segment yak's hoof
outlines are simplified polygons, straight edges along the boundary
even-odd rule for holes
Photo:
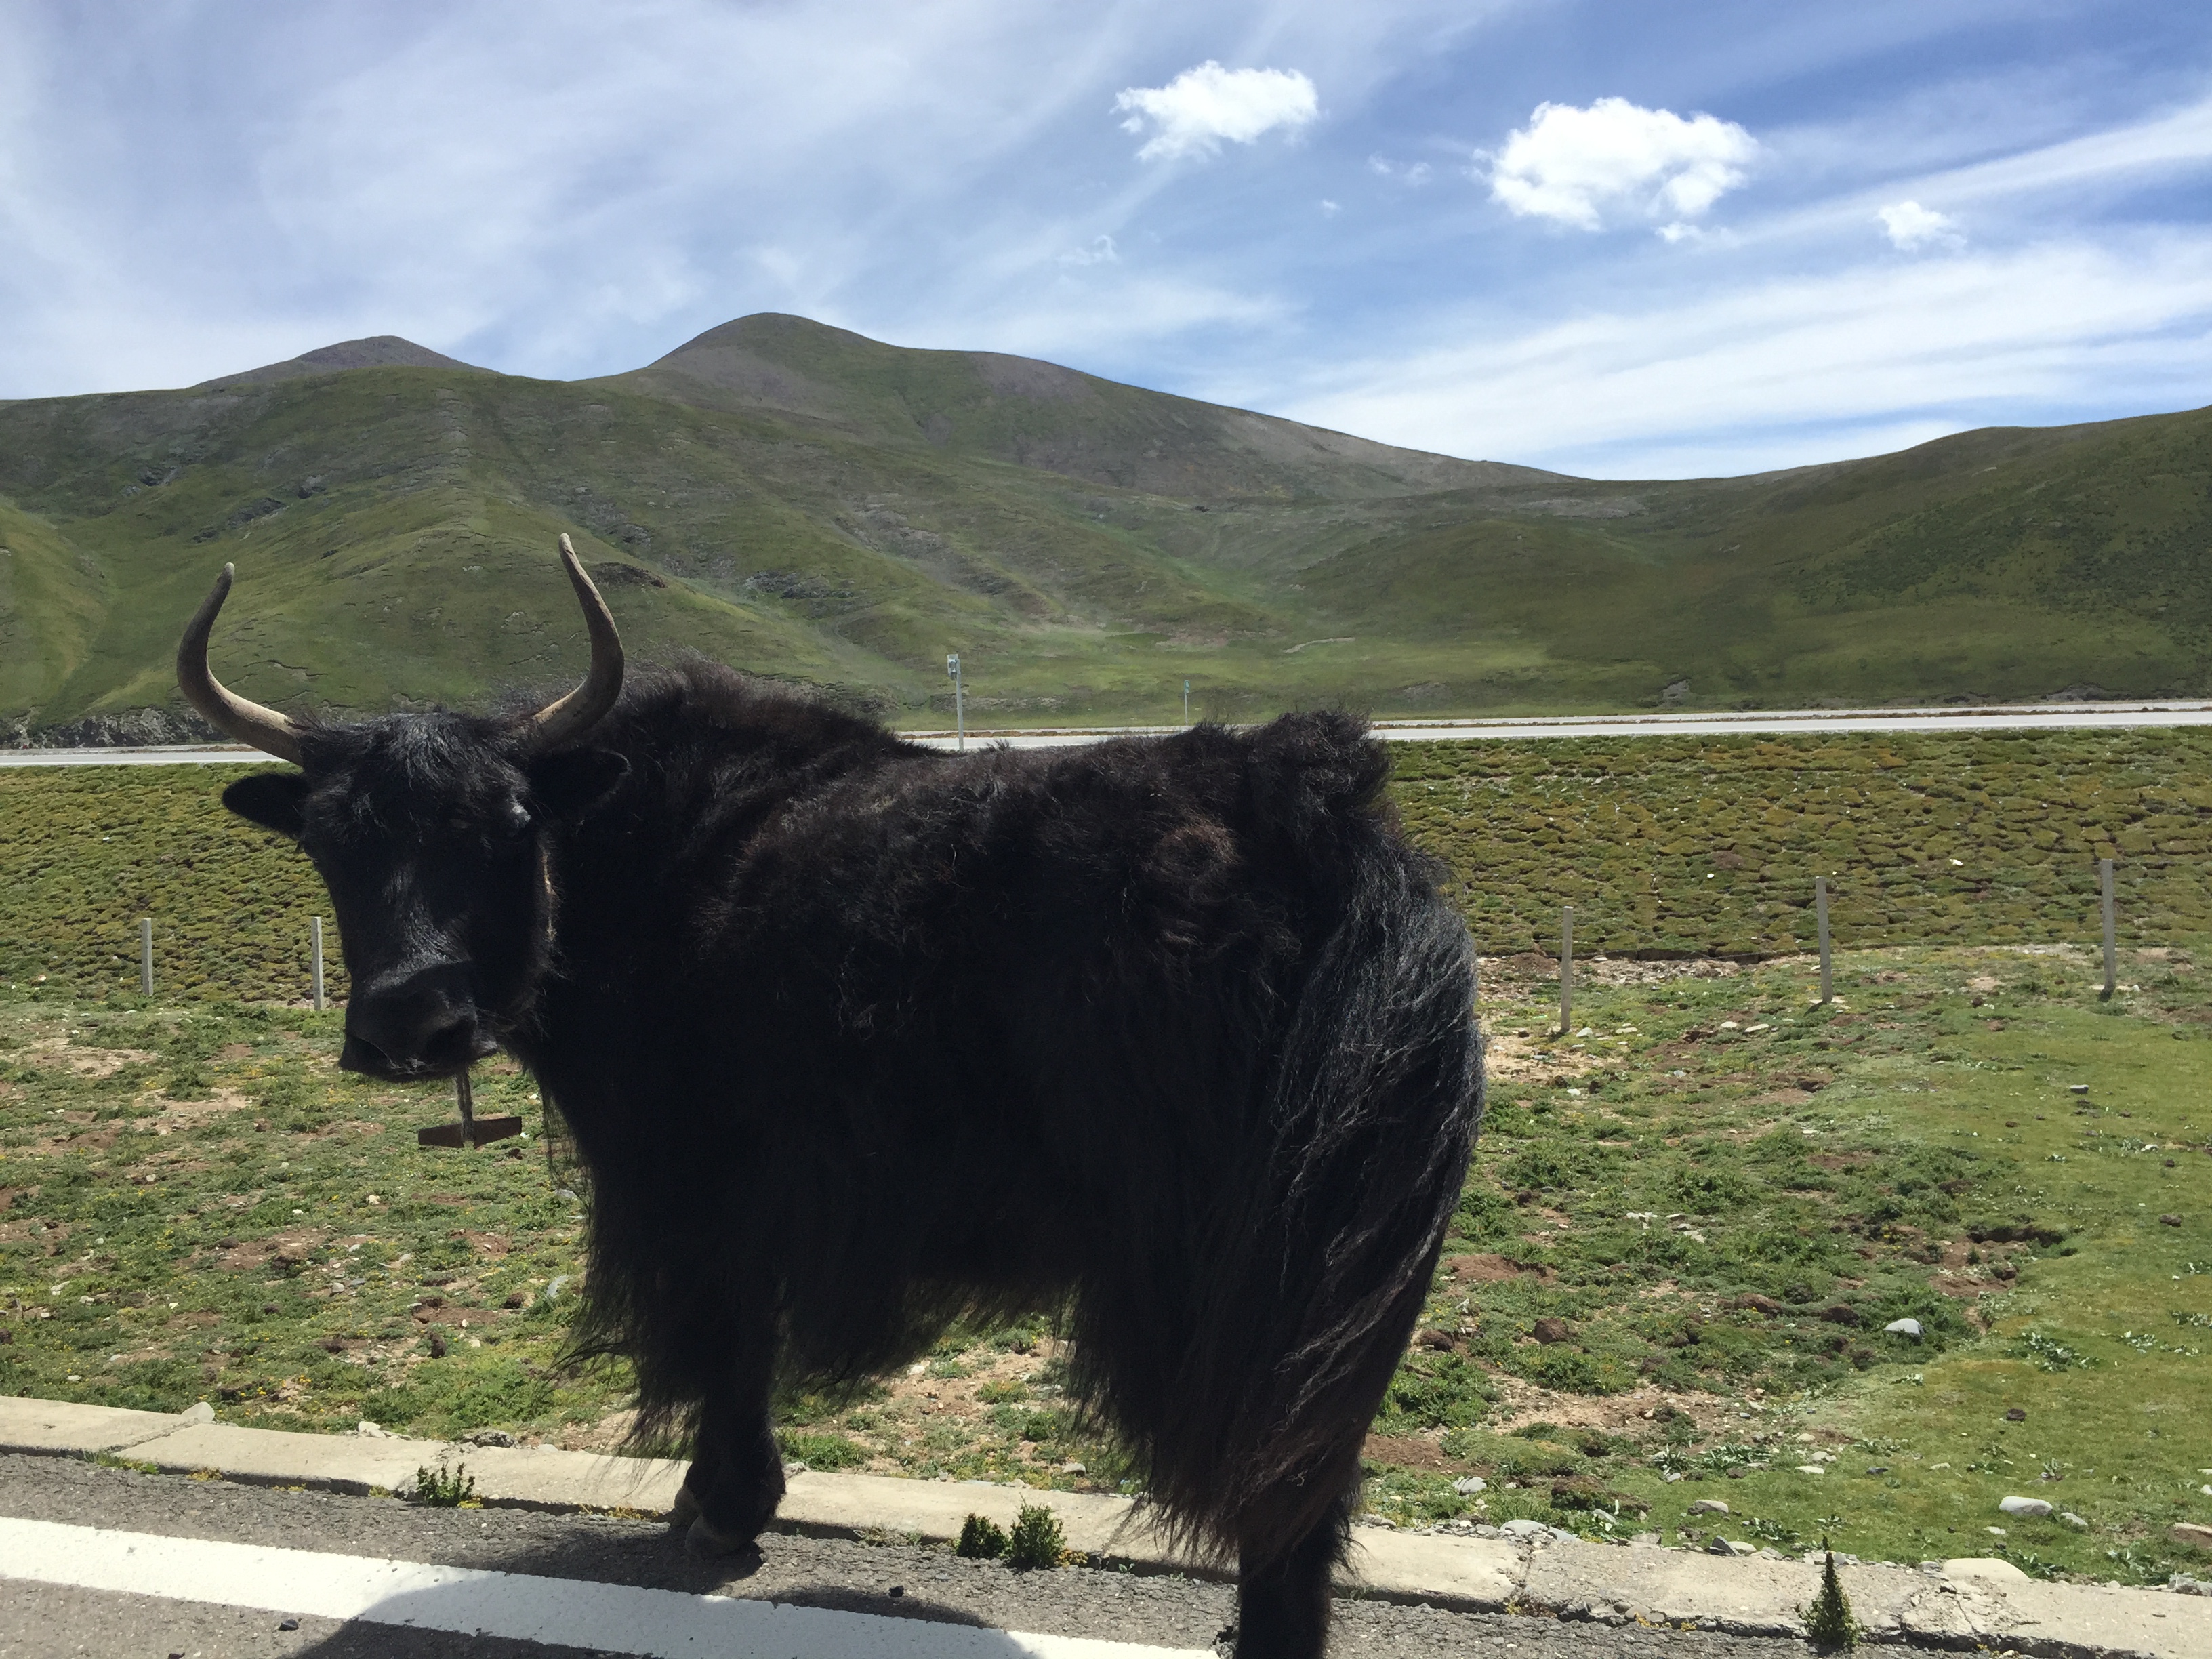
[[[672,1504],[668,1517],[671,1526],[686,1527],[702,1513],[702,1504],[687,1482],[681,1486]]]
[[[709,1559],[726,1557],[738,1553],[751,1547],[756,1535],[726,1533],[714,1527],[702,1513],[696,1515],[690,1523],[686,1536],[686,1548],[694,1556]]]

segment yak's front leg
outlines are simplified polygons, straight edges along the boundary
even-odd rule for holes
[[[706,1556],[729,1555],[751,1545],[775,1512],[786,1489],[782,1462],[769,1418],[769,1399],[774,1365],[773,1330],[765,1328],[739,1343],[701,1407],[692,1460],[674,1511],[677,1521],[690,1518],[686,1543],[693,1553]]]

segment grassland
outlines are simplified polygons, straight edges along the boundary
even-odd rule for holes
[[[1589,1533],[1812,1541],[1888,1559],[2002,1553],[2035,1572],[2154,1580],[2186,1562],[2163,1538],[2172,1521],[2212,1519],[2196,1425],[2212,1395],[2212,1133],[2203,1121],[2212,1000],[2186,952],[2130,955],[2130,992],[2100,1006],[2081,955],[1956,948],[1847,956],[1840,1007],[1813,1008],[1805,963],[1600,964],[1576,1035],[1547,1040],[1551,982],[1494,964],[1486,1011],[1499,1048],[1492,1117],[1423,1326],[1369,1443],[1370,1510],[1406,1526],[1535,1517]],[[534,1138],[471,1155],[416,1149],[410,1129],[450,1114],[438,1091],[381,1090],[334,1073],[334,1018],[269,1007],[131,1006],[0,994],[0,1389],[162,1410],[208,1398],[225,1421],[342,1431],[363,1419],[422,1435],[494,1429],[568,1445],[609,1446],[625,1429],[626,1379],[617,1367],[572,1374],[558,1364],[564,1300],[578,1290],[580,1214],[523,1079],[493,1066],[479,1100],[525,1114]],[[1129,1470],[1066,1409],[1049,1317],[1009,1328],[955,1331],[923,1364],[857,1400],[787,1399],[781,1410],[787,1452],[816,1466],[1112,1490]],[[2008,1520],[1995,1505],[2008,1494],[2045,1497],[2085,1523]],[[1731,1506],[1724,1522],[1688,1512],[1712,1497]],[[1899,1317],[1921,1322],[1919,1340],[1883,1333]]]
[[[2212,929],[2212,738],[2198,732],[2124,733],[1598,739],[1401,746],[1396,750],[1395,796],[1413,836],[1453,866],[1474,934],[1486,951],[1556,947],[1560,907],[1571,903],[1583,947],[1620,952],[1782,953],[1811,947],[1814,878],[1828,878],[1832,935],[1844,945],[2076,941],[2096,937],[2098,860],[2113,857],[2121,936],[2142,945],[2183,941]]]
[[[696,651],[757,671],[833,684],[915,722],[946,713],[943,656],[959,651],[976,714],[1002,723],[1174,717],[1187,677],[1200,711],[1235,719],[1331,702],[1389,712],[1620,708],[1674,695],[1687,707],[2038,696],[2088,683],[2124,695],[2212,688],[2212,586],[2197,556],[2212,528],[2212,410],[2069,428],[1970,432],[1892,457],[1732,480],[1607,483],[1397,451],[1006,358],[899,350],[788,319],[761,319],[635,374],[576,386],[430,368],[371,368],[255,384],[0,404],[0,719],[36,726],[176,702],[168,665],[177,629],[226,559],[242,574],[215,654],[241,690],[266,702],[352,711],[470,701],[558,682],[581,664],[581,633],[547,549],[566,532],[603,572],[632,653],[643,660]]]
[[[184,766],[146,769],[44,769],[0,773],[0,981],[97,998],[137,992],[138,917],[154,919],[158,993],[167,1000],[304,1004],[311,994],[310,918],[330,911],[319,879],[295,848],[223,811],[218,799],[224,784],[254,768]],[[347,985],[334,927],[326,934],[326,984],[331,996],[342,999]]]
[[[2189,952],[2156,949],[2130,957],[2128,991],[2100,1003],[2090,953],[2051,946],[1857,952],[1846,959],[1837,1006],[1815,1006],[1810,964],[1598,964],[1571,1036],[1547,1037],[1556,984],[1540,975],[1496,974],[1486,1004],[1498,1042],[1495,1108],[1426,1320],[1371,1442],[1370,1503],[1405,1522],[1529,1515],[1587,1531],[1813,1543],[1891,1559],[2002,1553],[2033,1572],[2156,1579],[2185,1563],[2166,1527],[2212,1516],[2192,1423],[2212,1401],[2203,1333],[2212,1318],[2212,1129],[2203,1106],[2212,1000]],[[2085,1523],[2008,1519],[1998,1499],[2040,1496]],[[1492,1483],[1478,1505],[1452,1490],[1468,1474]],[[1725,1521],[1690,1515],[1692,1502],[1728,1503]],[[1882,1328],[1917,1319],[1918,1340]]]
[[[2096,937],[2096,860],[2116,857],[2121,939],[2136,945],[2184,942],[2212,931],[2212,736],[2186,732],[1704,738],[1641,738],[1395,746],[1396,799],[1414,836],[1451,864],[1480,948],[1506,956],[1555,941],[1561,905],[1574,904],[1584,950],[1768,955],[1810,946],[1813,878],[1829,878],[1833,936],[1844,947],[1937,943],[2055,943]],[[308,918],[327,907],[312,869],[286,845],[222,813],[216,801],[224,783],[251,768],[12,770],[0,775],[0,981],[40,982],[90,997],[137,988],[137,916],[154,916],[162,993],[291,1003],[307,996]]]
[[[1483,1012],[1492,1037],[1493,1108],[1422,1327],[1370,1441],[1370,1510],[1404,1525],[1461,1526],[1528,1515],[1588,1532],[1811,1542],[1889,1559],[2003,1552],[2033,1572],[2153,1580],[2185,1564],[2164,1529],[2212,1516],[2197,1421],[2212,1401],[2212,1124],[2204,1121],[2212,1014],[2201,879],[2190,872],[2205,745],[2189,733],[1983,738],[1587,742],[1401,750],[1399,797],[1416,834],[1456,861],[1488,960]],[[419,1434],[494,1428],[573,1445],[610,1445],[624,1428],[625,1377],[559,1366],[562,1300],[577,1291],[580,1206],[525,1079],[498,1065],[480,1071],[479,1100],[524,1114],[533,1139],[471,1155],[416,1149],[410,1131],[451,1111],[437,1091],[384,1089],[335,1073],[336,1019],[300,1009],[282,957],[318,900],[297,858],[213,817],[218,775],[182,769],[0,775],[0,858],[42,824],[53,833],[0,876],[7,963],[0,1005],[0,1389],[169,1409],[205,1396],[226,1420],[339,1431],[364,1418]],[[954,1331],[918,1369],[856,1400],[783,1401],[787,1452],[816,1465],[1110,1488],[1133,1476],[1066,1407],[1049,1312],[1012,1328]],[[199,981],[149,1005],[134,994],[125,882],[152,870],[179,939],[205,934]],[[1838,884],[1838,1000],[1817,1007],[1807,959],[1720,960],[1801,946],[1805,878],[1825,868]],[[2100,1002],[2088,860],[2112,851],[2124,871],[2122,993]],[[1574,1030],[1554,1034],[1555,964],[1534,952],[1564,896],[1588,919]],[[76,872],[125,942],[102,953],[46,926]],[[1996,1500],[2043,1496],[2083,1523],[2008,1520]],[[159,865],[199,824],[189,869]]]

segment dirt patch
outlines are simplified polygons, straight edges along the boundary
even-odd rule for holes
[[[303,1264],[328,1236],[322,1230],[295,1230],[263,1238],[244,1241],[221,1249],[216,1257],[216,1264],[227,1269],[248,1270],[280,1261],[291,1265]]]
[[[1590,1053],[1540,1047],[1536,1040],[1510,1032],[1491,1032],[1487,1037],[1485,1059],[1486,1073],[1491,1079],[1511,1081],[1580,1077],[1600,1065],[1600,1057]]]
[[[1362,1458],[1373,1462],[1417,1470],[1440,1470],[1458,1467],[1443,1451],[1438,1443],[1419,1436],[1383,1436],[1369,1434],[1363,1443]]]
[[[553,1443],[562,1449],[611,1453],[624,1446],[635,1425],[636,1414],[634,1410],[625,1409],[609,1413],[592,1425],[568,1425]]]
[[[151,1051],[132,1048],[82,1048],[72,1046],[65,1036],[40,1039],[27,1046],[22,1057],[31,1064],[63,1068],[79,1077],[93,1079],[106,1079],[128,1065],[155,1063],[161,1058]]]
[[[165,1101],[161,1109],[151,1117],[138,1121],[138,1132],[162,1135],[219,1117],[249,1105],[249,1099],[239,1091],[218,1088],[205,1100]]]
[[[1742,963],[1722,958],[1690,958],[1671,961],[1650,961],[1600,956],[1577,959],[1577,977],[1595,984],[1614,986],[1656,984],[1683,980],[1714,980],[1735,977],[1746,971]]]
[[[1689,979],[1710,980],[1733,977],[1745,971],[1742,963],[1723,958],[1694,957],[1674,960],[1649,961],[1600,955],[1577,956],[1575,972],[1578,982],[1607,985],[1653,984]],[[1485,977],[1506,985],[1524,985],[1529,981],[1558,981],[1559,959],[1540,952],[1527,952],[1511,956],[1480,958],[1480,969]]]
[[[1569,1429],[1596,1429],[1607,1433],[1627,1434],[1641,1429],[1662,1404],[1692,1418],[1702,1437],[1717,1432],[1723,1421],[1733,1421],[1741,1407],[1730,1399],[1698,1392],[1671,1392],[1647,1384],[1618,1395],[1589,1396],[1557,1393],[1507,1375],[1496,1377],[1498,1401],[1485,1426],[1499,1434],[1509,1434],[1526,1424],[1542,1422]]]
[[[31,1150],[36,1154],[44,1155],[64,1152],[104,1152],[110,1150],[120,1133],[120,1126],[111,1126],[102,1128],[51,1138],[32,1143]]]
[[[1475,1254],[1455,1256],[1446,1260],[1442,1266],[1455,1281],[1463,1284],[1486,1284],[1508,1282],[1527,1274],[1543,1280],[1551,1278],[1550,1268],[1525,1267],[1499,1254]]]

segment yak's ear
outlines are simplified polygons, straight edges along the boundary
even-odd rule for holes
[[[543,805],[556,814],[566,815],[586,810],[605,797],[627,776],[630,767],[625,757],[615,751],[586,749],[562,751],[534,760],[527,765],[532,792]]]
[[[222,799],[227,809],[268,830],[295,840],[301,835],[305,779],[297,773],[268,773],[252,775],[234,782],[224,791]]]

